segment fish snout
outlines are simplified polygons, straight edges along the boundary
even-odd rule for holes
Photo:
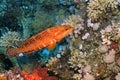
[[[66,29],[64,30],[68,31],[66,30],[72,31],[73,29],[73,27],[69,25],[66,25]]]

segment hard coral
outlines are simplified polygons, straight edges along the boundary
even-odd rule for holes
[[[26,80],[59,80],[55,77],[50,77],[47,73],[47,68],[42,68],[40,67],[36,69],[31,73],[29,74],[23,70],[22,72],[21,72],[25,79]]]
[[[73,26],[74,30],[73,31],[70,35],[71,38],[73,39],[78,38],[81,33],[82,30],[84,29],[83,24],[84,20],[82,19],[80,15],[73,15],[69,16],[69,18],[65,19],[63,23],[64,26],[64,24],[67,25]]]
[[[12,32],[13,31],[9,31],[7,32],[0,37],[0,46],[3,47],[16,47],[17,43],[22,40],[21,39],[20,37],[21,37],[19,33],[14,31]]]
[[[2,71],[0,74],[0,80],[24,80],[21,74],[18,73],[20,72],[15,72],[12,70],[8,70],[6,71]]]
[[[106,20],[106,21],[114,15],[116,15],[118,11],[117,8],[118,2],[115,0],[92,0],[89,4],[87,8],[88,10],[87,9],[88,15],[88,16],[92,21],[93,22],[98,22],[98,21],[102,22]]]
[[[57,68],[60,64],[60,60],[59,59],[55,57],[51,57],[51,58],[46,65],[47,68],[51,70],[57,74],[58,72],[57,73]]]
[[[117,23],[113,21],[111,25],[106,26],[106,28],[101,30],[100,32],[101,34],[102,44],[106,44],[110,46],[110,49],[114,49],[116,47],[117,49],[117,45],[115,44],[119,44],[120,38],[120,30],[119,32],[120,28],[120,22],[117,22]]]

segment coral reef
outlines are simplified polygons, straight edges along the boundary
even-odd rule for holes
[[[119,80],[120,78],[120,73],[118,73],[115,77],[116,80]]]
[[[112,22],[112,25],[110,25],[106,26],[106,28],[101,30],[100,32],[101,34],[102,44],[106,44],[111,47],[109,48],[111,49],[116,49],[114,50],[118,49],[118,45],[116,44],[119,44],[119,25],[120,25],[118,21],[118,23]]]
[[[69,18],[65,19],[63,23],[63,24],[70,25],[74,27],[73,33],[70,34],[70,36],[74,41],[75,38],[79,38],[77,37],[82,33],[80,32],[84,29],[83,24],[83,19],[79,16],[81,15],[73,15],[69,16]]]
[[[52,58],[48,61],[48,64],[46,64],[46,67],[54,72],[56,73],[54,74],[59,74],[57,72],[57,68],[60,64],[60,63],[59,59],[55,57],[54,58],[50,57]]]
[[[11,70],[3,72],[0,74],[0,80],[24,80],[23,76],[19,73],[18,72],[14,72],[14,70]]]
[[[59,77],[59,79],[68,80],[73,78],[71,76],[75,75],[74,74],[74,72],[70,70],[70,68],[67,62],[69,57],[70,56],[65,53],[69,53],[68,54],[70,53],[68,51],[70,50],[63,50],[61,54],[61,58],[59,58],[59,59],[55,57],[53,59],[52,57],[50,61],[49,59],[49,61],[46,65],[46,66],[48,69],[49,70],[55,72],[55,75],[56,73]],[[64,57],[64,58],[63,59],[63,57]],[[52,64],[52,65],[51,66],[51,64]],[[64,65],[63,66],[63,64],[64,64]]]
[[[7,76],[4,74],[0,74],[0,80],[7,80]]]
[[[54,1],[48,0],[35,0],[37,1],[31,0],[5,0],[0,2],[0,28],[1,33],[0,42],[0,80],[119,80],[120,76],[120,11],[120,0],[52,0]],[[33,54],[27,55],[18,55],[13,58],[10,58],[5,55],[7,48],[16,47],[20,47],[19,43],[24,39],[28,38],[37,33],[54,25],[70,25],[75,29],[71,32],[69,36],[58,42],[54,50],[49,51],[47,48],[43,48]],[[49,37],[46,34],[45,37]],[[32,40],[34,40],[34,36],[33,38]],[[28,47],[31,48],[33,47]]]
[[[3,47],[17,47],[18,46],[18,42],[22,41],[21,40],[21,37],[19,33],[14,31],[9,31],[5,33],[1,36],[0,41],[0,46]]]
[[[93,22],[100,22],[98,21],[102,22],[106,21],[113,17],[115,14],[116,16],[118,12],[117,5],[118,7],[118,2],[115,0],[91,0],[93,1],[89,2],[89,4],[87,8],[88,16],[91,20]]]
[[[88,80],[88,79],[95,80],[104,79],[110,77],[108,78],[112,78],[114,77],[109,75],[116,75],[119,71],[119,69],[120,67],[118,66],[119,62],[119,56],[118,58],[119,50],[119,35],[118,37],[119,31],[119,22],[117,23],[113,21],[112,24],[102,25],[101,25],[98,23],[93,23],[87,20],[89,20],[88,18],[86,21],[82,19],[79,15],[73,15],[71,16],[62,23],[64,24],[68,24],[73,26],[74,28],[73,32],[70,35],[70,43],[66,49],[61,52],[62,56],[61,57],[59,61],[59,63],[56,67],[57,62],[55,65],[54,63],[56,62],[56,58],[55,57],[55,61],[50,61],[49,60],[48,65],[51,64],[55,67],[48,67],[49,69],[54,71],[58,74],[62,76],[61,78],[64,79],[68,79],[83,80],[81,79]],[[66,63],[67,69],[65,69],[70,71],[68,72],[71,72],[72,77],[68,78],[66,78],[61,75],[62,73],[59,72],[59,69],[63,70],[62,69],[63,65],[65,65],[62,61],[61,63],[61,58],[63,58],[63,55],[66,55],[67,52],[67,56],[68,56],[65,61],[67,60],[67,65]],[[102,26],[105,28],[98,28]],[[66,73],[67,74],[66,70],[64,73],[64,74]],[[112,67],[113,65],[114,67],[114,68]],[[114,74],[112,73],[113,71],[114,73]],[[80,26],[77,25],[79,24]],[[60,67],[61,65],[61,68]],[[70,69],[72,70],[69,70]]]
[[[31,73],[29,75],[27,72],[23,71],[21,72],[25,79],[26,80],[59,80],[57,78],[53,76],[49,76],[47,72],[47,68],[42,68],[40,67],[36,69]]]

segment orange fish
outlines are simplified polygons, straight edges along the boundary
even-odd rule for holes
[[[11,56],[15,56],[19,54],[20,53],[24,53],[29,54],[33,52],[35,52],[40,49],[46,47],[48,47],[49,50],[53,49],[58,41],[59,41],[68,35],[73,29],[74,28],[68,25],[58,25],[53,27],[52,27],[45,30],[27,39],[23,41],[21,45],[19,47],[15,48],[8,48],[7,51],[7,55],[13,57]]]

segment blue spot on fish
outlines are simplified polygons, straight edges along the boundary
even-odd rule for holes
[[[49,50],[45,48],[42,53],[46,55],[49,55],[50,53],[50,51]]]

